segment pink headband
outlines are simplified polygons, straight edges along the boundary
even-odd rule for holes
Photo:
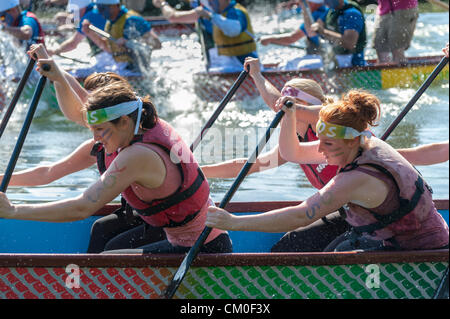
[[[281,92],[282,96],[287,96],[295,98],[298,98],[312,105],[321,105],[322,103],[319,99],[303,91],[293,87],[288,86],[283,88]]]

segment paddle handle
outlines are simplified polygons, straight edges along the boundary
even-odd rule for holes
[[[433,81],[441,71],[447,64],[449,59],[446,57],[444,57],[429,76],[426,80],[420,87],[413,97],[408,103],[402,111],[388,128],[381,138],[381,140],[385,141],[406,115],[415,104],[425,91],[429,87]]]
[[[285,113],[282,109],[277,114],[267,130],[264,137],[259,143],[256,148],[243,167],[230,188],[220,203],[218,208],[225,208],[241,184],[259,155],[260,151],[264,148],[271,136],[272,130],[276,128],[283,117]],[[172,298],[186,274],[190,266],[198,254],[205,241],[212,230],[212,228],[206,226],[197,240],[183,260],[182,263],[164,293],[163,298],[168,299]],[[289,100],[285,102],[285,106],[289,108],[293,106],[293,102]]]
[[[211,117],[205,124],[202,129],[200,133],[191,145],[190,148],[192,152],[197,148],[209,128],[211,128],[214,123],[217,119],[225,107],[234,95],[240,86],[245,80],[249,72],[245,70],[240,73],[239,76],[222,100]]]
[[[39,101],[46,83],[47,77],[42,76],[39,81],[34,94],[27,114],[23,125],[14,149],[9,162],[5,173],[2,180],[0,187],[0,192],[6,192],[9,183],[22,148],[36,110]],[[43,67],[44,70],[49,71],[50,69],[49,65],[44,64]]]
[[[30,60],[16,90],[16,91],[4,115],[0,124],[0,138],[2,136],[11,116],[20,97],[31,73],[36,62],[36,60],[31,58],[30,59]]]

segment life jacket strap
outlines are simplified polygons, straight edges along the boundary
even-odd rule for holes
[[[145,209],[135,209],[140,215],[148,217],[156,214],[162,211],[169,209],[174,206],[184,201],[194,195],[199,189],[205,180],[203,173],[199,167],[197,170],[198,174],[197,177],[190,187],[185,190],[180,192],[176,192],[176,193],[168,197],[162,202],[158,204],[149,207]]]

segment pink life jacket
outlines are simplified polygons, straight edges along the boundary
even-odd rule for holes
[[[127,204],[139,214],[141,218],[149,224],[156,227],[178,227],[184,225],[195,218],[208,201],[210,192],[209,185],[192,153],[189,148],[171,126],[160,118],[154,128],[146,130],[145,133],[133,142],[144,145],[149,144],[154,144],[166,151],[172,160],[176,160],[182,179],[181,185],[175,193],[163,199],[157,199],[150,202],[144,202],[135,194],[131,186],[122,192],[122,205]],[[95,144],[92,154],[97,156],[97,162],[99,170],[102,173],[106,170],[118,154],[118,152],[106,155],[101,144]]]
[[[368,209],[349,202],[346,221],[353,227],[353,236],[360,236],[365,233],[378,240],[383,240],[401,249],[433,249],[445,246],[449,241],[449,230],[445,221],[435,208],[431,189],[422,178],[419,172],[404,158],[389,145],[373,136],[370,141],[370,149],[362,150],[359,155],[352,163],[341,169],[340,173],[352,170],[362,165],[372,167],[389,176],[395,183],[398,189],[400,208],[387,214],[380,215]]]
[[[313,187],[320,189],[330,181],[336,175],[338,170],[338,166],[334,165],[330,165],[326,164],[300,164],[300,166],[304,172],[307,178]],[[300,142],[309,142],[318,140],[316,134],[310,125],[309,125],[304,137],[299,137]]]

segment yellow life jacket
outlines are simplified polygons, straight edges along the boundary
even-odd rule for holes
[[[217,26],[213,25],[213,38],[218,50],[219,55],[230,56],[240,56],[248,54],[252,52],[256,51],[256,43],[251,35],[247,33],[254,34],[248,12],[245,7],[244,7],[238,3],[233,7],[241,11],[245,14],[247,21],[247,29],[239,35],[235,37],[229,37],[224,34]],[[221,14],[226,18],[227,11]]]
[[[115,39],[123,38],[124,34],[124,29],[126,21],[129,17],[134,16],[139,16],[139,14],[133,10],[129,10],[121,16],[116,22],[112,24],[108,19],[104,27],[106,32],[110,33],[111,37]],[[117,45],[111,41],[108,41],[108,45],[116,62],[134,62],[128,51],[125,47]]]

